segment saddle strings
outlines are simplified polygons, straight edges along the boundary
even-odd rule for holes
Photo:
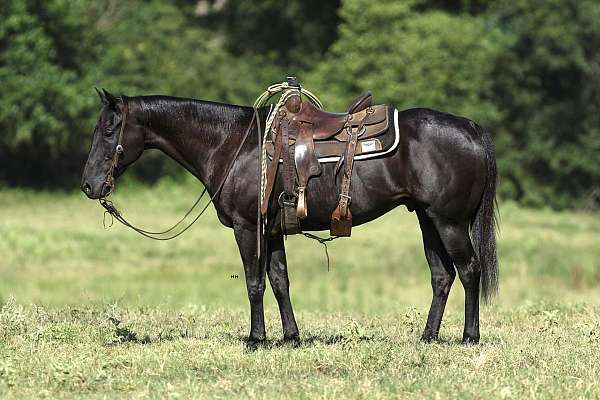
[[[329,273],[330,269],[330,259],[328,251],[327,242],[329,242],[339,238],[338,236],[330,236],[326,238],[323,238],[313,234],[306,232],[302,232],[302,235],[309,239],[315,240],[324,246],[327,264],[327,270]]]

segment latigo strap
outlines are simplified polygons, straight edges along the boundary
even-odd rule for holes
[[[345,165],[343,175],[341,188],[338,205],[332,214],[330,233],[333,236],[338,236],[347,237],[351,236],[352,224],[352,215],[349,206],[351,199],[349,195],[354,159],[358,137],[365,128],[365,123],[368,117],[372,112],[372,108],[369,107],[365,116],[356,131],[348,128],[349,139],[347,143],[345,155],[342,159]]]

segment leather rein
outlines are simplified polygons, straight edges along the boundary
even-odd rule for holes
[[[117,143],[105,181],[105,186],[109,188],[108,192],[99,199],[99,202],[105,210],[104,221],[103,221],[105,228],[112,226],[112,222],[107,225],[106,220],[107,214],[127,227],[148,238],[162,241],[174,239],[182,234],[190,228],[202,216],[209,206],[219,195],[239,154],[251,131],[255,120],[260,139],[261,133],[260,120],[256,107],[253,108],[253,116],[247,128],[237,149],[225,170],[223,177],[214,193],[196,217],[186,226],[176,233],[172,233],[192,212],[196,208],[207,191],[206,185],[198,198],[182,218],[171,227],[163,231],[148,231],[135,226],[124,218],[122,214],[111,201],[106,198],[115,191],[115,184],[114,173],[118,166],[119,161],[122,157],[125,151],[123,144],[124,133],[129,109],[128,104],[124,95],[121,99],[123,103],[123,107],[121,123]],[[161,235],[169,235],[162,238]]]

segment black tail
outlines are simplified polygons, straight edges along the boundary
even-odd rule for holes
[[[496,200],[496,190],[497,172],[494,145],[490,134],[487,130],[475,125],[480,134],[480,137],[485,150],[487,162],[487,176],[484,190],[481,201],[471,226],[471,236],[475,250],[478,254],[481,267],[481,292],[484,302],[488,302],[498,292],[498,265],[496,241],[496,227],[497,223],[496,214],[497,205]]]

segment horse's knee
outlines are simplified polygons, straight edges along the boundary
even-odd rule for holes
[[[280,287],[284,287],[289,285],[289,281],[287,271],[279,266],[272,266],[268,270],[268,275],[272,286]]]
[[[265,282],[248,282],[247,285],[248,297],[251,302],[255,302],[262,301],[265,289]]]

